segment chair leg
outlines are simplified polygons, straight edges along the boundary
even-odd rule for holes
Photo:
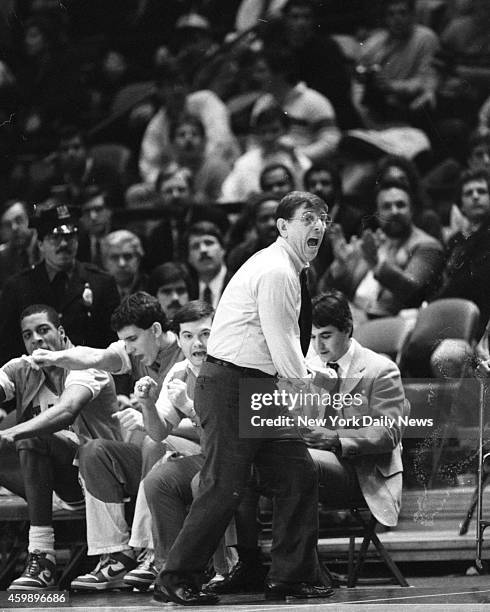
[[[0,568],[0,590],[6,590],[14,578],[15,570],[19,561],[27,546],[26,541],[26,537],[27,523],[23,521],[19,524],[13,523],[14,539],[13,545],[9,551],[4,563]]]
[[[77,544],[73,546],[71,551],[70,558],[60,577],[58,581],[58,588],[61,590],[65,590],[69,588],[72,576],[72,575],[86,555],[87,551],[87,544]]]
[[[371,536],[371,540],[375,546],[380,556],[388,567],[400,586],[405,587],[410,586],[404,577],[391,557],[386,550],[384,546],[379,539],[377,535],[373,530]]]
[[[368,522],[365,520],[357,508],[351,508],[351,514],[365,527],[365,535],[359,552],[355,569],[351,580],[349,575],[349,586],[356,586],[360,572],[364,564],[369,545],[371,541],[376,548],[379,556],[384,562],[400,586],[409,587],[408,583],[377,536],[375,529],[378,523],[377,519],[372,515]]]
[[[349,574],[348,584],[348,588],[352,588],[356,586],[360,573],[364,564],[370,541],[370,537],[367,533],[363,539],[362,543],[357,556],[357,560],[353,572]]]
[[[355,536],[351,535],[349,539],[348,562],[348,581],[347,583],[348,589],[356,585],[352,584],[352,579],[354,575],[354,569],[355,547]]]

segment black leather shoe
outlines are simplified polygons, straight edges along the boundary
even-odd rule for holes
[[[198,589],[191,585],[180,585],[175,587],[165,586],[155,584],[154,589],[153,600],[160,603],[166,603],[173,602],[184,606],[203,605],[213,605],[219,603],[219,597],[212,593],[206,593]]]
[[[242,561],[238,561],[229,574],[222,580],[208,584],[204,589],[207,592],[218,594],[234,594],[246,592],[262,591],[264,587],[264,582],[267,572],[266,568],[261,565],[253,565]]]
[[[268,600],[285,600],[289,598],[300,599],[323,598],[329,597],[335,592],[331,587],[316,585],[305,583],[293,583],[273,582],[265,584],[265,598]]]
[[[153,601],[155,601],[161,603],[169,603],[171,599],[169,599],[166,591],[165,588],[155,583],[154,585],[153,596]]]

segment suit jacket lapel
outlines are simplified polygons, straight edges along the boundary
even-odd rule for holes
[[[354,353],[347,376],[341,381],[340,392],[344,394],[349,393],[358,385],[364,374],[366,367],[365,361],[362,356],[362,348],[355,339],[351,339],[354,344]]]

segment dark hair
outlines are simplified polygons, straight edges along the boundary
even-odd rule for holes
[[[161,324],[163,331],[168,331],[169,327],[169,322],[157,298],[143,291],[139,291],[123,299],[121,303],[113,312],[111,318],[111,328],[116,332],[129,325],[134,325],[142,329],[149,329],[153,323],[157,322]]]
[[[406,174],[408,185],[409,189],[410,187],[412,204],[415,210],[421,210],[430,206],[428,195],[425,192],[419,172],[414,162],[406,157],[399,155],[390,154],[381,158],[377,164],[376,173],[376,185],[387,180],[397,180],[404,182],[403,178],[395,179],[385,179],[385,175],[389,168],[395,167],[400,169]]]
[[[180,330],[180,324],[188,322],[197,321],[201,319],[214,316],[214,308],[207,302],[200,300],[192,300],[180,308],[174,315],[172,322],[173,331],[178,334]]]
[[[327,209],[326,203],[319,197],[309,192],[299,191],[292,191],[284,196],[281,200],[276,211],[276,220],[280,218],[288,220],[292,218],[295,212],[300,206],[304,204],[309,208],[318,208]]]
[[[292,186],[294,187],[295,183],[293,175],[291,170],[286,165],[278,163],[274,163],[265,166],[261,172],[259,177],[259,181],[260,187],[262,191],[266,191],[266,187],[264,184],[264,178],[268,173],[278,169],[283,170],[288,177],[290,181]]]
[[[52,307],[48,305],[44,304],[33,304],[23,309],[18,320],[21,321],[27,317],[36,314],[42,313],[46,313],[49,321],[57,328],[61,325],[61,318],[58,312]]]
[[[462,172],[460,177],[459,184],[459,201],[461,201],[462,193],[464,185],[471,181],[475,181],[482,180],[486,182],[488,190],[490,191],[490,172],[485,168],[478,168],[476,169],[468,169]]]
[[[183,280],[186,285],[188,291],[190,291],[190,277],[184,265],[180,263],[172,262],[166,262],[154,268],[149,277],[148,288],[149,293],[156,296],[159,288],[170,283],[174,283]]]
[[[261,127],[265,124],[269,124],[274,122],[279,121],[286,131],[289,127],[290,123],[289,117],[285,111],[277,104],[273,103],[273,104],[266,106],[263,110],[259,111],[256,115],[252,115],[250,122],[250,126],[255,130]]]
[[[323,327],[331,325],[342,332],[348,332],[352,337],[353,325],[352,313],[347,298],[342,292],[333,289],[320,294],[312,300],[312,322],[315,327]]]
[[[197,117],[188,113],[184,113],[178,116],[176,120],[171,122],[169,130],[169,136],[171,143],[174,140],[177,129],[182,125],[192,125],[197,128],[202,138],[206,138],[206,134],[204,126],[201,120]]]
[[[223,236],[218,226],[210,221],[203,220],[195,223],[189,228],[186,234],[185,239],[185,244],[188,245],[191,236],[202,236],[209,235],[213,236],[217,239],[221,246],[223,246],[224,242]]]
[[[0,205],[0,218],[12,207],[17,204],[21,204],[27,216],[30,217],[32,213],[31,208],[27,203],[21,200],[13,198],[14,199],[9,199],[4,202]]]
[[[392,178],[394,179],[386,179],[377,184],[375,190],[375,197],[376,201],[381,192],[392,188],[396,188],[401,190],[405,192],[409,197],[411,206],[413,206],[413,193],[410,187],[407,182],[402,180]]]
[[[326,172],[330,175],[336,199],[342,196],[342,182],[338,166],[331,162],[324,162],[320,164],[313,164],[305,173],[303,177],[303,185],[306,190],[308,190],[308,182],[313,174],[321,172]]]

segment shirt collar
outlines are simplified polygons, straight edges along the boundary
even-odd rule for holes
[[[159,350],[155,359],[153,363],[149,366],[153,371],[159,372],[164,361],[165,354],[174,348],[177,341],[177,337],[174,332],[168,331],[167,334],[170,334],[171,340],[170,344],[167,344]]]
[[[224,279],[227,273],[227,269],[225,265],[222,265],[217,275],[207,283],[199,279],[199,293],[201,294],[205,287],[209,286],[213,296],[214,297],[219,295],[223,286]]]
[[[46,271],[48,276],[49,282],[52,282],[54,278],[58,272],[61,272],[61,270],[56,270],[48,265],[45,261],[44,264],[45,262]],[[70,279],[71,279],[73,275],[75,266],[74,264],[69,270],[63,270],[66,274],[69,280]]]
[[[349,372],[354,355],[354,344],[350,338],[349,349],[341,358],[337,360],[336,364],[337,363],[339,367],[339,373],[338,371],[339,378],[345,378]]]
[[[303,262],[294,250],[286,240],[280,235],[276,240],[275,244],[279,247],[284,249],[288,254],[292,262],[294,267],[298,274],[305,268],[309,267],[309,262]]]
[[[195,367],[188,359],[187,362],[186,368],[191,372],[197,377],[199,374],[200,368]]]

